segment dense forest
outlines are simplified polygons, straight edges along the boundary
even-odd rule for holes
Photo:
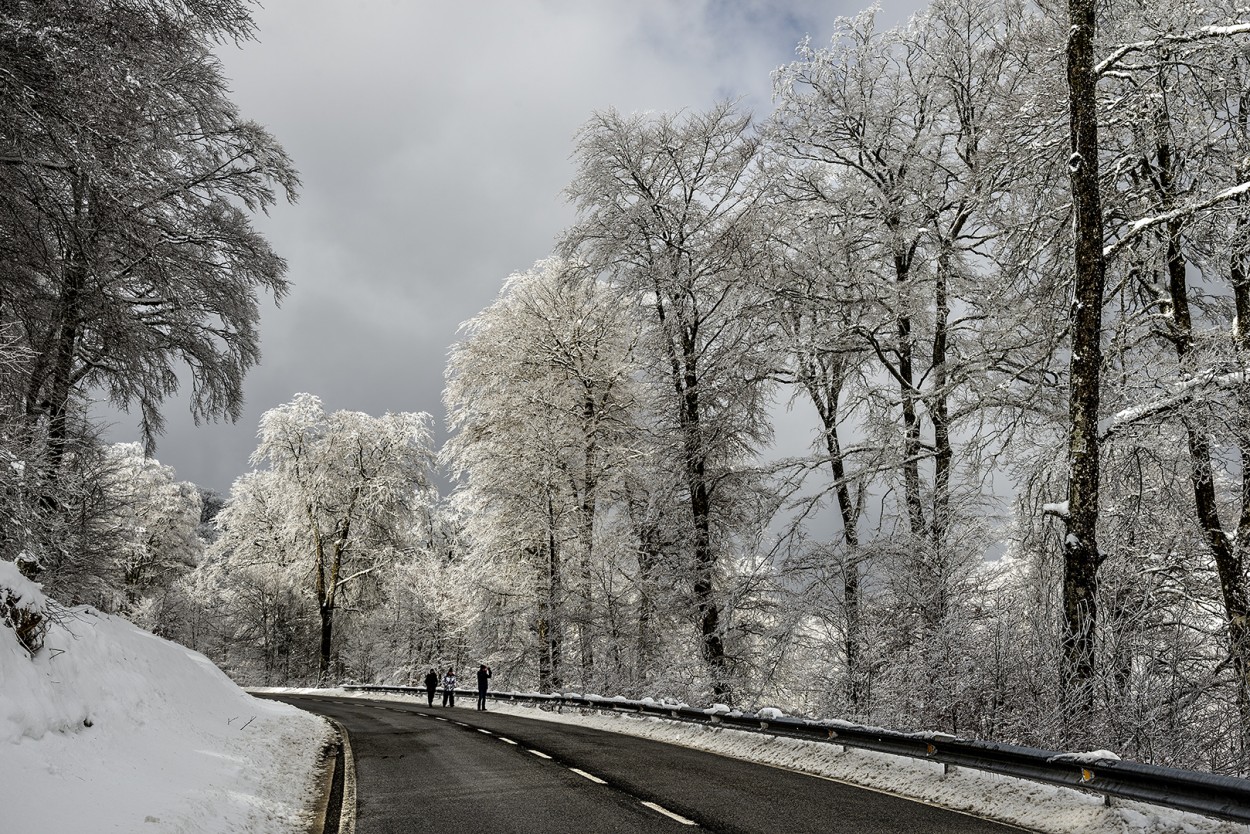
[[[464,325],[446,370],[447,444],[435,449],[429,415],[329,412],[309,393],[265,412],[250,471],[224,497],[182,482],[150,456],[164,401],[187,377],[198,417],[237,417],[243,373],[255,362],[259,296],[286,292],[285,265],[251,226],[251,214],[296,191],[299,177],[276,140],[231,105],[212,45],[253,35],[246,5],[235,0],[51,0],[35,15],[26,3],[0,2],[0,551],[65,603],[89,603],[205,653],[240,681],[257,684],[408,680],[430,667],[493,665],[497,687],[714,701],[1064,749],[1108,748],[1133,759],[1235,773],[1250,773],[1250,378],[1250,22],[1233,2],[937,0],[903,27],[884,30],[869,9],[775,72],[773,111],[751,114],[733,101],[693,103],[680,113],[593,113],[571,142],[576,173],[565,192],[577,215],[543,260],[505,279],[496,301]],[[147,446],[102,444],[86,413],[93,391],[140,412]],[[787,406],[817,415],[807,454],[778,457],[773,422]],[[439,468],[455,488],[439,495]]]

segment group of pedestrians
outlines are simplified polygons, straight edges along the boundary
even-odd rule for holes
[[[447,671],[441,678],[443,707],[454,707],[457,678],[453,668],[449,667]],[[486,710],[485,702],[489,679],[493,676],[489,666],[482,664],[477,672],[478,695],[477,710]],[[423,680],[427,695],[428,705],[433,707],[435,694],[441,680],[432,667]]]

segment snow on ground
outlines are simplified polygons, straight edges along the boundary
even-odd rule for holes
[[[320,777],[319,753],[333,731],[324,720],[281,703],[256,699],[243,692],[204,656],[139,629],[123,619],[82,607],[61,610],[41,649],[32,659],[0,616],[0,820],[4,831],[44,834],[67,832],[194,832],[205,834],[236,832],[285,834],[307,831]],[[18,585],[11,562],[0,562],[0,590]],[[28,598],[38,587],[28,584],[14,590]]]
[[[677,744],[754,762],[795,770],[902,796],[938,806],[1014,824],[1046,834],[1250,834],[1250,827],[1137,802],[1116,799],[1110,808],[1099,795],[958,767],[946,774],[941,764],[826,743],[781,737],[729,728],[690,724],[648,716],[566,709],[565,713],[496,701],[489,708],[502,713],[556,722],[577,724]],[[423,702],[423,698],[393,693],[365,693],[336,689],[332,690],[274,690],[301,693]]]

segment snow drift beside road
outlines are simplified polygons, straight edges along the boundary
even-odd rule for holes
[[[319,752],[332,731],[323,720],[283,704],[255,699],[243,692],[204,656],[146,632],[124,620],[85,608],[61,609],[33,660],[0,616],[0,816],[5,830],[29,832],[253,832],[294,832],[306,830],[312,791],[317,790]],[[0,584],[28,598],[39,589],[21,579],[12,563],[0,561]]]

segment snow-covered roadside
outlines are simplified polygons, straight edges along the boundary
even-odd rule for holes
[[[290,706],[248,696],[202,655],[141,630],[121,618],[106,616],[87,608],[63,609],[32,659],[0,617],[0,815],[4,830],[35,834],[67,832],[259,832],[289,834],[308,830],[311,802],[319,789],[319,753],[333,732],[327,722]],[[0,589],[13,588],[28,601],[39,589],[21,577],[11,563],[0,561]]]
[[[755,762],[795,770],[916,799],[931,804],[1015,824],[1046,834],[1250,834],[1250,827],[1120,799],[1108,808],[1100,797],[1068,789],[961,768],[945,774],[940,764],[817,742],[773,736],[728,728],[687,724],[653,717],[611,713],[582,714],[569,710],[563,713],[494,701],[491,710],[529,718],[587,726],[690,747]],[[421,699],[394,693],[363,693],[344,690],[287,690],[272,691],[417,702]]]

